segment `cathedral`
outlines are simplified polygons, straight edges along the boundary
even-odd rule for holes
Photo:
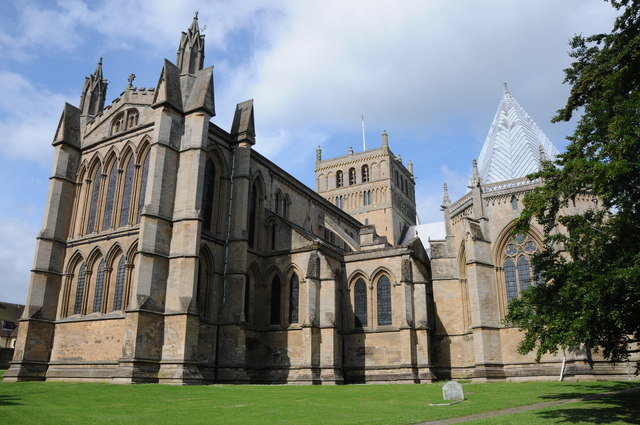
[[[533,354],[522,356],[515,351],[522,334],[502,322],[510,301],[537,281],[529,260],[541,244],[541,231],[534,225],[528,234],[512,236],[511,229],[522,207],[522,195],[540,183],[526,178],[543,160],[559,153],[506,88],[483,148],[474,166],[467,195],[451,203],[445,184],[441,236],[426,238],[425,225],[417,225],[413,165],[391,151],[388,134],[382,133],[380,147],[325,160],[317,147],[314,190],[307,187],[255,150],[256,136],[252,100],[238,103],[230,130],[225,130],[210,121],[215,114],[213,67],[204,68],[204,40],[196,18],[180,39],[176,62],[164,60],[156,88],[134,88],[133,79],[118,98],[105,108],[107,86],[101,63],[85,81],[78,107],[66,103],[53,141],[55,155],[42,229],[38,236],[29,290],[12,363],[4,381],[48,380],[186,384],[253,383],[333,384],[383,382],[421,383],[439,379],[508,380],[557,378],[562,368],[568,379],[625,377],[626,365],[611,365],[587,350],[543,357],[537,364]],[[590,197],[577,197],[571,209],[598,208]]]

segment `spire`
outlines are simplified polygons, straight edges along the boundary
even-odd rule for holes
[[[381,136],[382,136],[382,146],[384,147],[388,147],[388,135],[386,131],[387,130],[384,130]]]
[[[441,210],[444,210],[450,207],[451,203],[448,190],[448,186],[447,183],[444,183],[444,190],[443,199],[441,207]]]
[[[198,24],[198,12],[196,12],[191,25],[187,31],[182,33],[177,54],[176,64],[180,68],[181,74],[194,74],[203,68],[204,58],[204,35],[201,35]]]
[[[503,95],[499,106],[486,138],[481,152],[478,158],[478,170],[484,184],[492,183],[524,177],[538,170],[540,160],[539,149],[540,145],[548,157],[553,160],[560,152],[511,94],[505,82]]]
[[[95,70],[92,75],[86,77],[80,101],[80,109],[83,116],[93,118],[103,110],[106,97],[107,85],[108,85],[107,80],[103,78],[102,65],[102,58],[101,56]]]
[[[478,162],[475,158],[473,161],[473,169],[472,178],[470,183],[469,188],[473,188],[481,185],[482,178],[481,178],[478,167]]]
[[[318,145],[316,152],[316,162],[321,162],[322,160],[322,153],[320,145]]]

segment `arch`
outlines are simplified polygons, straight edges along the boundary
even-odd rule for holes
[[[274,210],[275,214],[280,214],[280,210],[282,202],[282,194],[280,190],[278,189],[276,192],[275,199]]]
[[[121,111],[112,119],[110,127],[110,135],[113,135],[120,132],[125,130],[126,126],[125,117],[125,111]]]
[[[391,325],[392,323],[392,311],[391,288],[391,283],[387,274],[382,274],[376,281],[377,316],[378,325],[382,326]]]
[[[301,269],[294,263],[289,265],[284,274],[286,282],[286,286],[288,318],[288,322],[291,324],[299,323],[300,301],[300,284],[302,280],[301,276],[304,276]]]
[[[106,265],[105,260],[106,259],[102,258],[98,265],[96,272],[95,284],[93,306],[92,312],[102,312],[103,298],[104,291],[105,287],[105,271]]]
[[[207,158],[205,164],[204,172],[202,208],[203,228],[205,230],[210,231],[212,227],[213,211],[215,188],[216,172],[214,163],[211,158]]]
[[[285,194],[283,201],[283,205],[282,208],[283,214],[282,214],[284,218],[289,218],[289,214],[291,202],[288,194]]]
[[[358,277],[353,285],[354,321],[355,327],[360,328],[367,327],[368,323],[368,315],[367,300],[368,296],[367,291],[367,286],[365,281],[362,277]]]
[[[460,295],[462,307],[462,319],[463,329],[468,329],[471,325],[471,318],[469,300],[469,292],[467,278],[466,253],[465,242],[462,240],[457,259],[458,257],[458,277],[460,284]]]
[[[139,111],[135,108],[131,108],[126,111],[126,129],[128,130],[137,126],[139,121]]]
[[[80,252],[76,250],[70,257],[65,269],[64,282],[63,290],[61,294],[61,299],[59,313],[60,318],[68,316],[69,312],[73,313],[75,306],[75,299],[77,291],[77,286],[79,274],[79,267],[85,263],[84,258]]]
[[[340,188],[344,186],[344,179],[342,170],[338,170],[336,173],[336,188]]]
[[[270,319],[269,323],[272,325],[281,325],[282,299],[282,287],[281,278],[279,274],[274,274],[270,281]]]
[[[349,185],[354,185],[357,183],[356,176],[356,171],[354,167],[351,167],[349,170],[349,175],[348,173],[349,181]]]
[[[113,215],[116,195],[118,175],[118,165],[116,153],[112,151],[106,162],[105,170],[106,172],[106,194],[102,227],[102,231],[109,230],[112,226]]]
[[[211,307],[213,284],[213,275],[215,268],[213,257],[210,250],[206,245],[201,245],[198,267],[198,272],[195,293],[195,299],[199,312],[202,317],[209,317],[211,313]]]
[[[73,314],[75,315],[83,313],[83,306],[85,295],[86,268],[86,263],[82,262],[80,265],[77,274],[76,282],[75,287],[75,294],[73,308]]]
[[[102,167],[103,163],[100,156],[97,152],[91,159],[89,168],[88,179],[90,182],[88,186],[89,206],[87,217],[86,233],[88,234],[92,233],[96,230],[96,226],[100,196],[100,192],[103,178],[102,173]]]
[[[369,167],[367,164],[363,164],[361,168],[361,180],[363,183],[371,181],[370,180],[370,174]]]
[[[119,227],[128,226],[130,215],[133,193],[133,189],[135,173],[135,162],[134,155],[132,150],[127,149],[124,153],[120,163],[123,167],[123,176],[121,185],[122,201],[121,199],[119,218]]]

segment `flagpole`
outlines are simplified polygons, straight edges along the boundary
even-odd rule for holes
[[[364,118],[362,114],[362,137],[363,147],[363,151],[366,151],[366,146],[365,133],[364,122]]]

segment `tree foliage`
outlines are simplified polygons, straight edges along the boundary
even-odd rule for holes
[[[620,11],[611,33],[573,37],[570,56],[575,60],[565,72],[565,83],[571,84],[571,91],[565,107],[557,112],[553,122],[570,120],[574,113],[582,113],[566,151],[554,162],[545,162],[540,172],[530,177],[543,179],[544,184],[526,195],[524,201],[525,208],[516,227],[516,232],[525,232],[533,218],[543,227],[545,247],[533,258],[533,266],[544,278],[546,284],[536,286],[511,303],[506,320],[525,331],[525,336],[519,347],[521,354],[536,350],[538,359],[545,353],[556,353],[559,348],[574,349],[584,346],[601,350],[606,358],[616,361],[626,359],[640,338],[640,0],[610,0],[611,5]]]

